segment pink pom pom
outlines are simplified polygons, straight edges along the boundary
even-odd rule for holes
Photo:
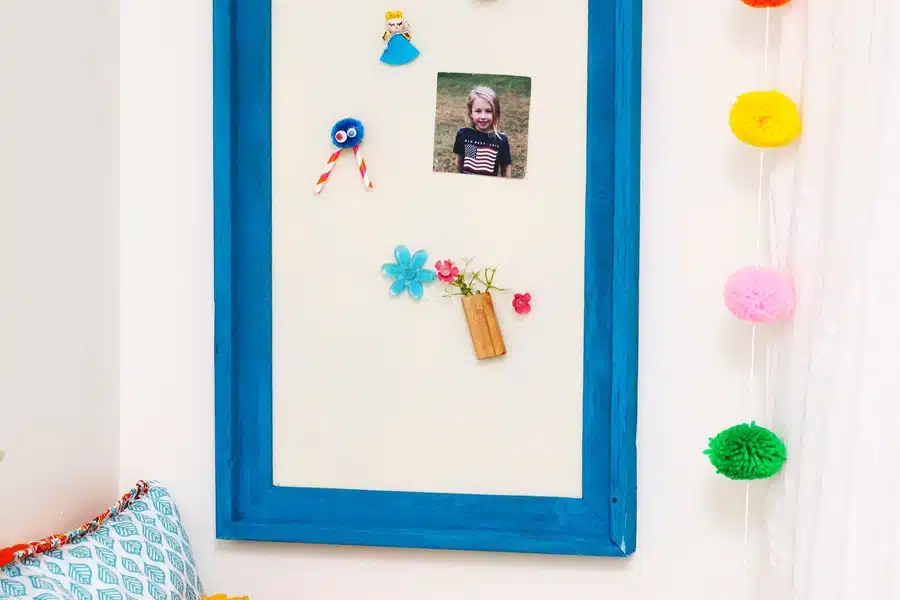
[[[724,300],[727,308],[737,318],[755,323],[764,323],[786,319],[792,314],[795,304],[793,284],[787,277],[775,270],[755,267],[746,267],[737,271],[728,278],[724,290]]]

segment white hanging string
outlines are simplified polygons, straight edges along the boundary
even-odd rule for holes
[[[765,256],[763,250],[764,237],[768,234],[768,244],[771,255],[770,259],[774,259],[773,238],[774,229],[771,225],[766,232],[764,216],[767,199],[769,203],[768,220],[770,225],[773,217],[771,210],[771,198],[765,185],[766,163],[766,152],[762,148],[759,153],[759,165],[756,214],[756,259],[758,267],[765,267]],[[744,511],[744,540],[742,576],[744,597],[749,597],[750,592],[749,579],[750,486],[748,482],[745,486]],[[755,397],[756,393],[758,324],[751,324],[751,333],[748,394],[748,413],[752,416],[755,412]],[[770,27],[771,19],[771,8],[765,8],[763,75],[765,90],[770,85],[769,76]],[[767,346],[765,356],[764,405],[768,406],[769,382],[769,370],[770,354]]]

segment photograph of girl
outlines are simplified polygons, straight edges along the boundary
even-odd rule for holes
[[[511,178],[524,178],[527,153],[529,112],[531,84],[530,78],[517,76],[439,73],[437,83],[434,158],[433,171]]]

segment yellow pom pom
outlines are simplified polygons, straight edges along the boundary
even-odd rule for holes
[[[385,13],[385,20],[388,21],[396,19],[402,19],[403,15],[402,11],[390,11]]]
[[[787,145],[796,139],[801,133],[801,116],[796,104],[788,97],[780,92],[773,91],[754,91],[745,93],[738,97],[730,112],[729,123],[732,131],[739,140],[752,146],[769,148]]]

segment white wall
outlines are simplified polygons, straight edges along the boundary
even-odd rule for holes
[[[118,3],[110,0],[46,0],[42,2],[0,2],[0,279],[0,449],[7,454],[0,466],[0,546],[48,535],[90,519],[118,493],[119,435],[118,390],[118,134]]]
[[[629,562],[546,557],[216,542],[214,538],[211,57],[210,2],[161,1],[123,3],[121,15],[121,378],[121,489],[141,478],[158,477],[168,485],[182,508],[208,588],[262,600],[290,593],[308,599],[537,598],[615,597],[621,600],[667,598],[717,599],[736,596],[743,572],[744,488],[715,477],[701,453],[708,436],[746,415],[747,338],[721,307],[720,286],[731,270],[755,258],[755,171],[727,132],[727,111],[735,95],[754,85],[763,31],[761,17],[736,1],[698,0],[686,11],[684,0],[645,0],[645,75],[639,471],[638,554]]]

